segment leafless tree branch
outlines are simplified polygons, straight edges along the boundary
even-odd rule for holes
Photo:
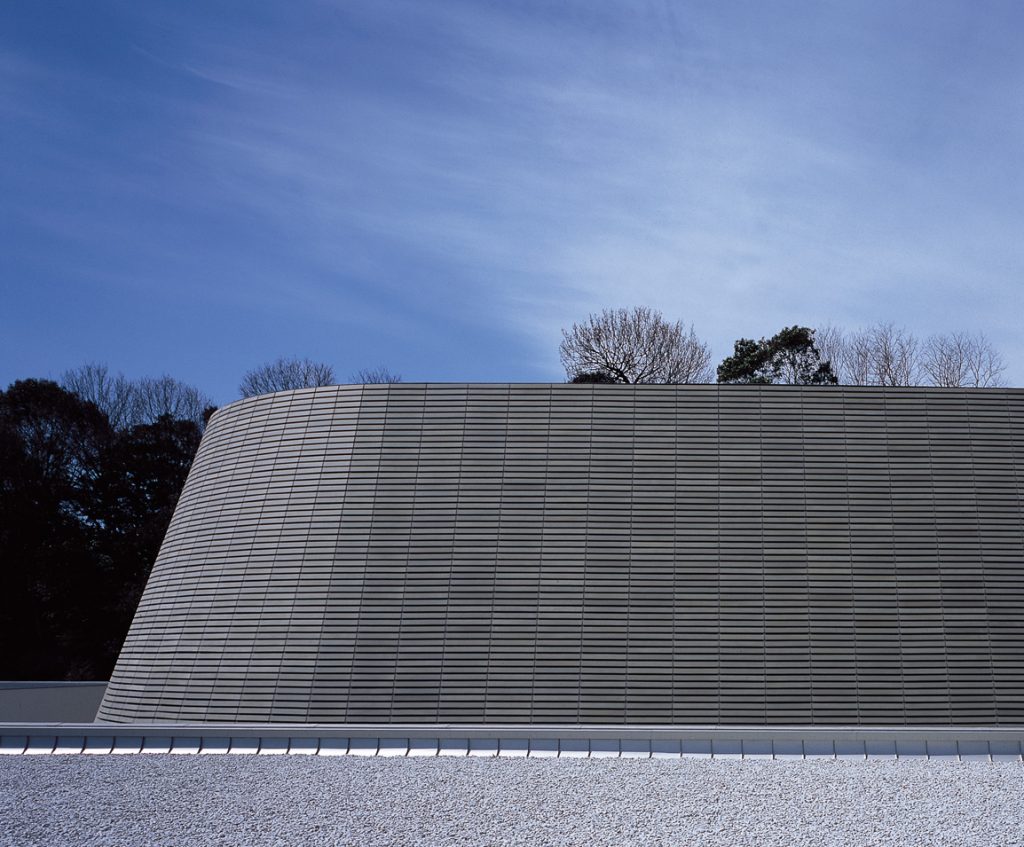
[[[913,335],[891,323],[880,323],[865,329],[849,332],[829,325],[816,333],[816,340],[824,358],[829,359],[840,384],[900,386],[916,385],[920,376],[920,345]]]
[[[847,339],[844,332],[841,328],[831,325],[826,325],[814,331],[814,338],[815,345],[820,355],[820,360],[823,364],[827,362],[831,365],[832,371],[840,384],[846,382],[845,364]]]
[[[365,368],[358,371],[351,379],[352,383],[363,384],[393,384],[402,382],[402,376],[399,374],[393,374],[385,367],[381,366],[376,368],[369,369]]]
[[[249,371],[245,374],[239,387],[241,396],[246,397],[286,390],[331,385],[336,383],[333,369],[330,365],[313,361],[307,358],[300,359],[281,357],[274,361]]]
[[[692,327],[685,330],[681,322],[668,323],[659,312],[644,306],[631,309],[604,310],[562,332],[563,337],[559,351],[562,364],[570,380],[585,373],[604,372],[621,383],[707,383],[713,380],[710,348],[696,336]]]
[[[62,386],[82,399],[95,404],[107,417],[113,427],[117,429],[126,429],[137,423],[135,416],[136,393],[134,384],[122,374],[111,374],[107,365],[98,363],[89,363],[76,369],[67,371],[62,375],[61,382]]]
[[[165,415],[178,419],[193,420],[202,428],[204,410],[213,404],[210,398],[194,387],[165,375],[157,378],[142,378],[135,383],[135,416],[141,422],[152,422]]]
[[[963,331],[950,334],[930,336],[924,347],[922,366],[934,385],[950,387],[996,387],[1003,385],[1002,374],[1006,366],[1002,357],[983,333],[970,334]]]
[[[837,327],[827,326],[817,332],[816,338],[823,357],[832,359],[834,370],[841,384],[901,386],[927,384],[943,387],[996,387],[1004,384],[1002,375],[1006,368],[1005,360],[983,333],[958,332],[932,335],[922,344],[910,333],[889,323],[880,323],[868,328],[848,333]]]
[[[126,429],[139,425],[152,423],[165,414],[178,419],[192,420],[202,428],[204,424],[204,411],[212,405],[212,400],[197,388],[166,375],[158,378],[143,378],[136,381],[129,380],[122,374],[111,374],[105,364],[91,363],[64,373],[61,382],[63,386],[83,399],[94,403],[106,416],[115,429]]]

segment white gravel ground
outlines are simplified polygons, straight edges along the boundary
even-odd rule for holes
[[[929,845],[1024,845],[1024,764],[914,760],[888,761],[769,761],[656,760],[315,758],[302,756],[0,756],[0,845],[69,845],[247,845],[470,845],[688,845],[741,847],[745,845]]]

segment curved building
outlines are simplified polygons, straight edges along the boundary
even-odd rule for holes
[[[246,399],[219,410],[208,427],[99,712],[105,721],[361,722],[736,725],[1022,725],[1024,717],[1024,390],[765,386],[656,386],[505,384],[338,385]]]

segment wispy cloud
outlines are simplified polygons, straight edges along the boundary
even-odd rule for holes
[[[856,324],[890,319],[922,332],[960,328],[986,329],[1016,362],[1024,355],[1011,315],[1019,313],[1024,186],[1015,166],[1024,117],[1006,108],[1024,73],[1010,33],[1016,12],[983,20],[963,4],[894,9],[836,6],[728,9],[717,3],[569,3],[553,8],[454,1],[316,5],[307,9],[316,26],[265,6],[246,23],[208,18],[197,8],[173,25],[166,9],[140,13],[130,49],[160,77],[150,132],[159,124],[164,134],[147,152],[135,151],[119,195],[135,192],[165,209],[164,224],[139,226],[134,254],[163,260],[201,298],[221,303],[245,296],[254,308],[316,318],[336,314],[345,356],[375,344],[423,370],[415,376],[458,378],[460,342],[474,348],[469,377],[557,378],[557,329],[601,307],[645,303],[692,322],[723,356],[738,335],[762,335],[794,322]],[[106,244],[122,218],[106,214],[79,232]],[[75,225],[49,207],[42,210],[64,231]],[[147,35],[158,23],[173,33],[159,44]]]

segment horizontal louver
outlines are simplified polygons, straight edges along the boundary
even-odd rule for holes
[[[836,387],[401,384],[320,388],[251,398],[220,410],[207,431],[100,710],[103,720],[688,724],[1024,724],[1024,392],[1017,390],[899,389]]]

